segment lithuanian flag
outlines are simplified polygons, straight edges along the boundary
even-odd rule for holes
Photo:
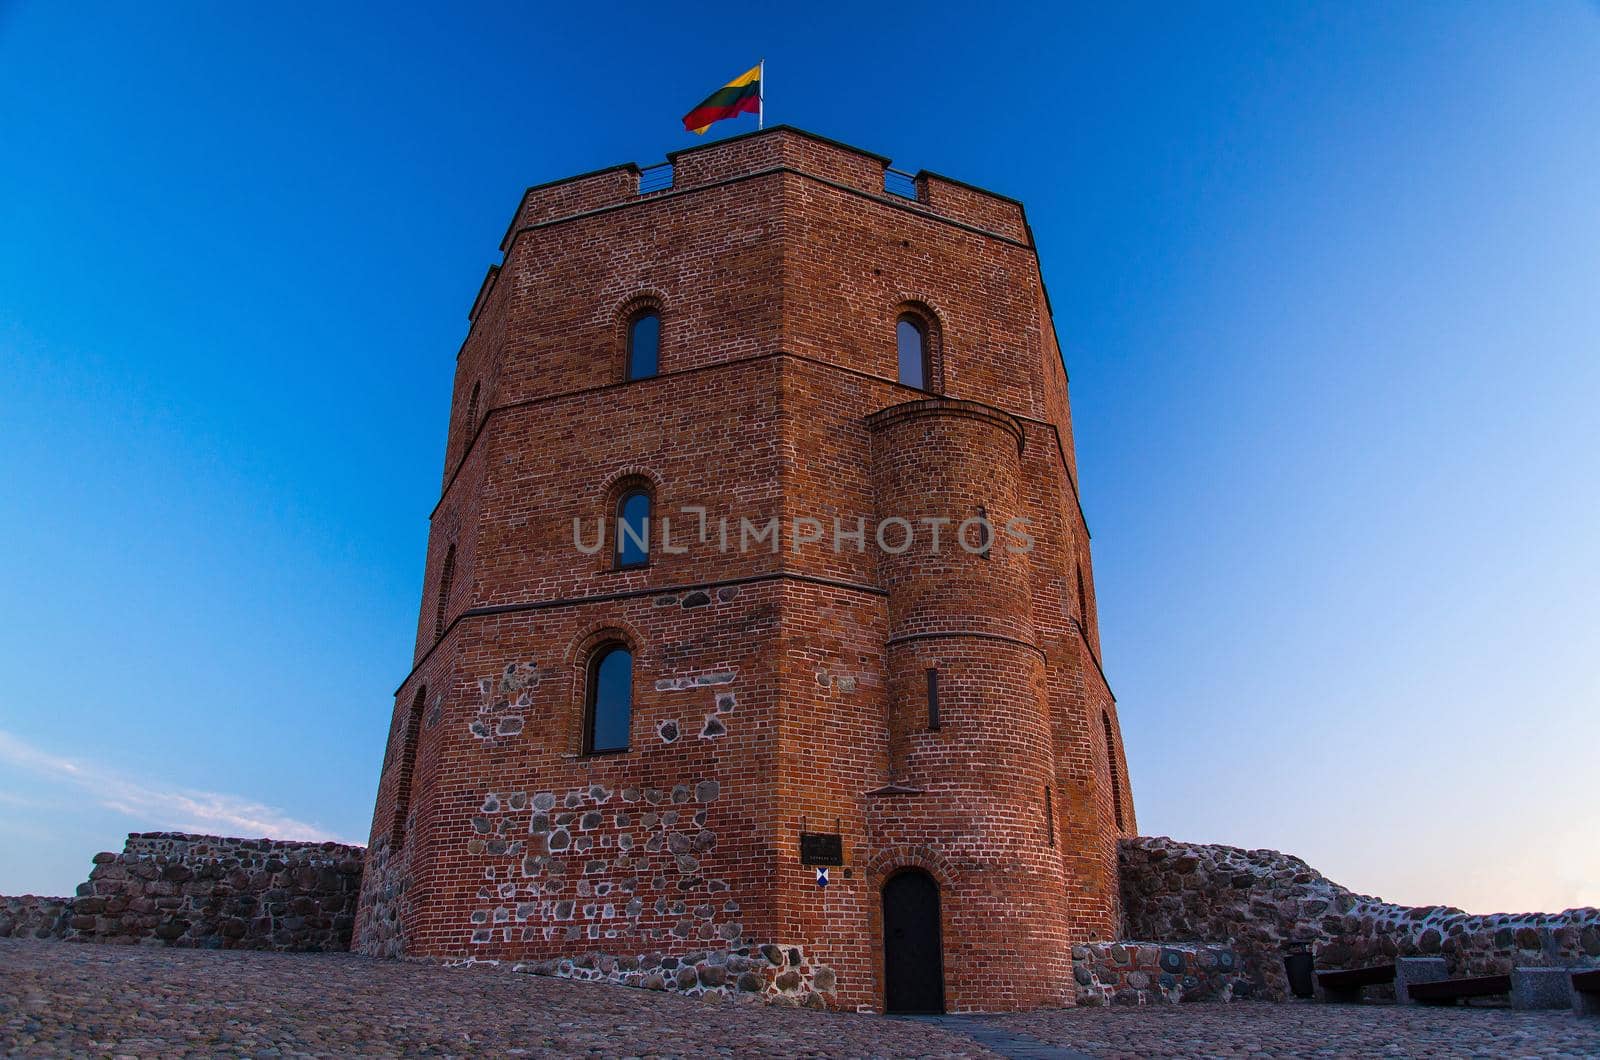
[[[703,135],[712,123],[744,113],[759,113],[761,104],[761,79],[762,65],[758,64],[715,92],[683,117],[684,128]]]

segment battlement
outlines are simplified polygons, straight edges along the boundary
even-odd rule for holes
[[[667,162],[646,168],[630,162],[528,188],[500,245],[505,252],[518,231],[586,214],[693,191],[773,172],[796,173],[850,192],[1026,245],[1031,242],[1021,202],[926,170],[912,174],[892,169],[889,158],[789,126],[782,125],[668,153]]]

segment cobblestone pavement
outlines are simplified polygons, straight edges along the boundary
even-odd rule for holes
[[[447,969],[423,963],[378,961],[346,954],[286,954],[131,947],[0,939],[0,1054],[26,1056],[331,1056],[374,1055],[980,1057],[1147,1056],[1600,1056],[1600,1020],[1561,1012],[1251,1003],[1165,1007],[1051,1010],[1032,1013],[920,1020],[820,1013],[723,1001],[711,1003],[653,992],[520,975],[496,968]]]
[[[1097,1057],[1223,1057],[1245,1055],[1256,1057],[1600,1057],[1600,1017],[1580,1017],[1569,1010],[1524,1012],[1500,1008],[1439,1008],[1418,1006],[1243,1002],[1228,1004],[1064,1009],[990,1016],[987,1021],[1028,1037]]]
[[[994,1057],[968,1037],[933,1025],[732,1002],[712,1003],[636,989],[549,979],[484,967],[449,969],[421,963],[383,961],[343,954],[299,954],[132,947],[0,939],[0,1055],[34,1056],[315,1055],[733,1056]]]

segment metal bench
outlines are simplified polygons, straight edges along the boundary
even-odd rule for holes
[[[1363,988],[1367,986],[1393,983],[1396,975],[1396,965],[1391,963],[1363,968],[1321,972],[1317,973],[1317,983],[1323,994],[1324,1000],[1332,1002],[1360,1002]]]
[[[1396,961],[1396,976],[1394,984],[1395,1001],[1400,1004],[1407,1004],[1411,1002],[1410,989],[1416,985],[1444,980],[1450,977],[1447,961],[1441,957],[1398,957]]]
[[[1450,1005],[1459,1000],[1507,994],[1511,991],[1511,976],[1507,974],[1448,979],[1414,985],[1408,989],[1411,1000],[1424,1004],[1439,1005]]]

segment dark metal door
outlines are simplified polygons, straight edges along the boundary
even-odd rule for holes
[[[939,889],[936,882],[925,872],[913,870],[897,874],[887,881],[882,891],[886,1011],[904,1013],[943,1013],[944,1005]]]

